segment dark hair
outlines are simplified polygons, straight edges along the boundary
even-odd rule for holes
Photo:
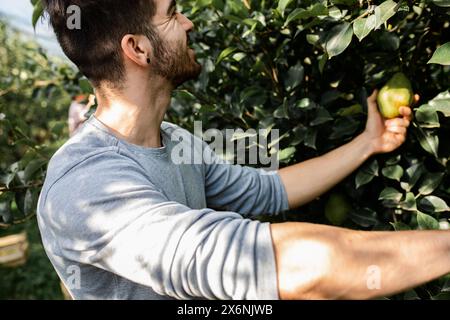
[[[107,81],[115,87],[120,87],[119,84],[124,76],[124,65],[122,56],[121,41],[125,34],[139,34],[146,35],[154,46],[158,46],[160,41],[151,23],[151,19],[155,14],[156,8],[153,0],[42,0],[47,13],[58,40],[65,54],[95,86],[99,86],[102,82]],[[67,22],[73,13],[67,8],[72,5],[80,7],[81,17],[81,25],[79,29],[69,28]]]

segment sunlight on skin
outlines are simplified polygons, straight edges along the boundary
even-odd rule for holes
[[[327,274],[332,267],[330,263],[331,252],[328,244],[317,240],[302,240],[292,245],[290,244],[284,250],[285,254],[282,256],[285,261],[281,260],[279,263],[282,265],[291,266],[291,268],[285,272],[281,272],[279,275],[280,286],[291,292],[295,292],[299,287],[304,288],[306,292],[315,285],[320,278],[325,274]]]

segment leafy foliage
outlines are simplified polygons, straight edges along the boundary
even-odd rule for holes
[[[238,125],[243,128],[277,128],[281,130],[280,159],[283,165],[293,164],[325,153],[347,142],[364,129],[367,111],[366,98],[374,88],[379,88],[396,72],[401,71],[411,79],[415,92],[421,95],[420,104],[414,107],[415,119],[406,143],[394,153],[374,157],[329,193],[301,208],[287,213],[277,220],[311,221],[329,224],[323,213],[330,194],[345,193],[352,205],[352,211],[344,225],[349,228],[368,230],[393,230],[402,226],[408,229],[431,229],[448,228],[450,193],[449,169],[450,145],[448,141],[450,108],[449,43],[450,10],[448,1],[365,1],[353,0],[305,1],[237,1],[206,0],[184,2],[180,8],[196,24],[196,31],[193,35],[196,54],[205,69],[199,82],[188,84],[176,93],[170,118],[186,127],[199,118],[210,127],[221,129]],[[418,297],[427,299],[440,293],[439,281],[416,290]],[[411,293],[394,298],[409,298]]]
[[[306,221],[329,223],[322,212],[332,192],[344,193],[352,208],[344,227],[366,230],[396,230],[448,228],[450,196],[449,164],[450,152],[449,127],[450,105],[449,50],[450,2],[446,0],[393,1],[333,0],[310,1],[288,0],[187,0],[179,3],[180,9],[196,24],[196,31],[191,34],[193,46],[204,70],[198,81],[187,83],[176,91],[167,119],[191,130],[194,120],[203,120],[203,128],[249,128],[280,129],[280,161],[285,166],[323,154],[350,140],[363,130],[367,112],[366,99],[373,89],[381,86],[396,72],[401,71],[411,79],[414,90],[421,95],[420,105],[414,107],[415,119],[406,143],[395,152],[374,157],[329,193],[301,208],[284,214],[272,221]],[[24,84],[20,77],[21,71],[34,70],[23,61],[18,66],[19,73],[13,77],[25,90],[10,95],[9,108],[6,114],[6,120],[26,123],[20,128],[26,135],[14,130],[18,124],[6,126],[6,121],[0,122],[8,134],[0,143],[1,150],[8,150],[9,157],[0,158],[3,188],[13,188],[27,181],[25,172],[34,172],[42,178],[44,171],[40,164],[31,160],[46,160],[51,148],[57,146],[50,119],[62,119],[61,108],[54,113],[36,117],[39,104],[46,103],[47,108],[56,108],[57,102],[46,99],[32,99],[34,108],[24,104],[36,88],[35,82]],[[68,83],[76,88],[78,76],[72,71],[50,67],[49,62],[42,57],[42,63],[47,66],[43,71],[38,63],[34,79],[59,79],[53,88],[58,92]],[[443,298],[448,287],[448,279],[443,278],[403,294],[395,295],[394,299]],[[10,217],[5,209],[16,193],[12,191],[3,193],[0,208],[3,216]],[[41,59],[39,51],[33,48],[22,50],[20,54],[32,54]],[[45,138],[37,140],[39,136],[28,131],[44,128]],[[15,203],[24,203],[31,197],[25,193]],[[2,76],[2,91],[10,88]],[[49,87],[44,86],[36,91],[43,95]],[[0,100],[3,106],[6,95],[1,95]],[[25,135],[33,141],[23,140]],[[27,111],[32,119],[27,120]]]
[[[8,27],[5,23],[0,21],[0,41],[4,44],[0,49],[0,203],[0,226],[6,226],[18,223],[26,220],[35,214],[38,195],[45,176],[46,165],[53,154],[66,140],[68,136],[68,130],[66,126],[68,107],[71,101],[71,96],[81,92],[81,75],[75,71],[73,67],[54,59],[50,59],[42,49],[35,43],[22,38],[19,33]]]

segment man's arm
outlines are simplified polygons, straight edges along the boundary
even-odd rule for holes
[[[288,195],[289,207],[292,208],[298,207],[313,200],[334,186],[355,170],[367,160],[372,154],[371,147],[363,133],[350,142],[324,155],[281,169],[279,173]]]
[[[377,92],[375,91],[368,99],[368,118],[365,131],[352,141],[322,156],[291,166],[281,169],[279,173],[285,187],[287,193],[290,208],[294,208],[309,202],[324,193],[342,180],[361,165],[371,156],[377,153],[383,153],[392,151],[399,147],[405,140],[407,129],[410,123],[412,111],[409,107],[402,107],[400,111],[403,117],[389,120],[384,120],[378,111],[376,101]],[[418,101],[418,95],[414,98]]]
[[[150,287],[158,294],[180,299],[204,298],[211,299],[278,299],[276,268],[269,224],[242,218],[238,213],[227,211],[215,211],[209,208],[193,209],[171,200],[149,180],[146,172],[127,157],[110,150],[87,158],[56,181],[41,197],[38,208],[39,225],[47,251],[56,263],[55,267],[64,270],[65,266],[60,261],[93,266],[117,275],[140,285]],[[87,291],[98,297],[112,297],[113,293],[105,293],[100,278],[98,283],[82,282],[82,288],[71,288],[71,295],[84,298]],[[66,271],[60,273],[67,278]],[[124,296],[128,296],[129,292],[123,292]]]
[[[425,283],[450,272],[450,231],[422,231],[376,232],[356,231],[327,226],[302,223],[271,224],[277,267],[279,294],[281,299],[367,299],[391,295]]]

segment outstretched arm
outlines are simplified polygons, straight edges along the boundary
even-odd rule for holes
[[[391,295],[425,283],[450,272],[450,231],[418,231],[378,232],[356,231],[321,225],[301,223],[271,224],[277,267],[279,293],[280,299],[367,299]]]
[[[388,120],[383,119],[378,110],[376,101],[377,91],[374,91],[368,99],[368,118],[365,131],[350,142],[322,156],[312,159],[281,169],[279,172],[287,193],[290,208],[294,208],[309,202],[324,193],[338,183],[364,163],[369,157],[377,153],[384,153],[393,151],[401,145],[405,140],[412,113],[410,107],[401,107],[400,110],[402,117]],[[415,98],[417,102],[419,97],[416,94]]]

